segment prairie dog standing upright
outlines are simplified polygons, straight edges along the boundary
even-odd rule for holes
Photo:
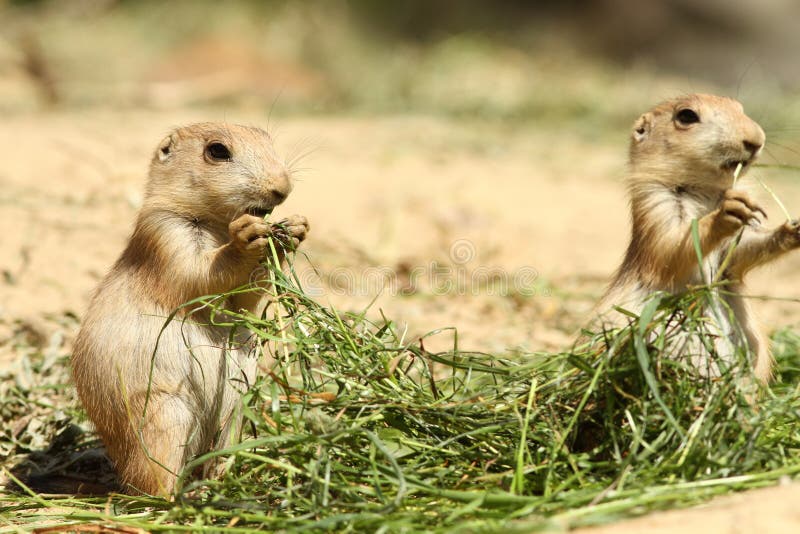
[[[634,123],[630,144],[628,187],[630,196],[632,232],[626,254],[598,308],[604,323],[615,326],[624,325],[624,318],[611,308],[617,305],[639,314],[647,295],[659,290],[678,294],[689,286],[713,280],[717,275],[732,239],[742,230],[742,236],[721,279],[731,281],[721,296],[736,318],[738,325],[720,325],[721,331],[733,335],[741,331],[754,356],[754,375],[763,382],[770,380],[772,364],[767,341],[758,327],[743,293],[745,274],[750,270],[800,246],[800,228],[795,220],[770,231],[762,227],[759,215],[766,219],[766,213],[746,192],[732,188],[736,168],[740,164],[744,173],[760,153],[766,139],[761,127],[744,113],[742,105],[733,99],[710,95],[694,94],[663,102],[643,115]],[[697,219],[703,261],[701,274],[691,232],[692,219]]]
[[[211,326],[208,310],[184,311],[165,327],[165,320],[174,309],[196,297],[233,290],[259,277],[259,264],[274,228],[264,222],[263,216],[286,199],[292,188],[289,172],[275,152],[270,136],[261,129],[218,123],[200,123],[176,129],[160,143],[152,160],[143,203],[127,246],[95,292],[77,338],[72,361],[74,381],[84,407],[94,423],[126,489],[153,494],[169,495],[182,467],[190,458],[225,444],[230,432],[238,426],[234,411],[240,391],[254,380],[256,361],[247,348],[246,339],[230,340],[228,328]],[[305,217],[293,216],[283,222],[282,238],[296,245],[305,238],[308,227]],[[227,299],[226,307],[258,312],[262,305],[260,293],[247,293]]]

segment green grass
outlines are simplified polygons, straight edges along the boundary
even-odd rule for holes
[[[184,472],[212,458],[225,465],[224,476],[211,480],[183,479],[173,502],[157,498],[119,495],[88,497],[37,494],[21,482],[31,464],[38,464],[40,477],[88,468],[95,479],[109,470],[91,451],[98,445],[93,435],[82,431],[81,415],[58,358],[34,350],[21,358],[29,364],[29,379],[21,381],[7,374],[1,383],[3,469],[18,485],[0,496],[0,530],[30,529],[55,524],[101,524],[155,531],[246,532],[256,530],[381,531],[523,531],[601,523],[654,510],[690,505],[720,494],[773,484],[800,471],[800,394],[796,385],[800,366],[800,336],[787,330],[774,334],[778,382],[769,390],[753,392],[746,350],[716,378],[703,375],[675,345],[679,335],[708,345],[714,334],[698,310],[721,289],[704,287],[682,296],[657,295],[639,317],[631,316],[629,326],[616,331],[586,333],[590,343],[561,354],[535,353],[514,360],[457,349],[436,353],[425,350],[425,339],[405,339],[390,320],[368,321],[366,313],[346,313],[322,306],[305,295],[296,278],[273,270],[277,298],[262,318],[218,309],[216,320],[232,329],[248,328],[264,340],[264,364],[260,377],[242,399],[247,436],[241,443],[196,459]],[[19,424],[30,413],[45,421],[33,429]],[[35,443],[49,443],[50,448],[31,455]],[[215,307],[224,296],[205,297],[204,301]],[[747,401],[758,394],[758,410]]]

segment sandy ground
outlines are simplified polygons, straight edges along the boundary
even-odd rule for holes
[[[792,484],[760,489],[722,497],[694,508],[655,513],[642,517],[597,527],[577,530],[583,534],[614,534],[623,533],[672,534],[676,533],[687,534],[796,533],[800,525],[800,511],[797,507],[797,503],[800,498],[800,484]]]
[[[356,310],[371,304],[408,327],[408,335],[419,335],[437,327],[458,327],[460,348],[490,351],[556,349],[568,347],[574,331],[585,319],[624,250],[628,232],[626,199],[621,182],[626,150],[626,131],[596,137],[554,124],[548,127],[508,126],[417,117],[357,118],[272,118],[272,128],[283,153],[312,151],[300,166],[294,193],[274,214],[304,213],[313,228],[304,249],[322,277],[315,276],[304,260],[299,263],[307,288],[338,306]],[[92,288],[121,251],[132,226],[152,150],[171,126],[195,120],[224,120],[263,124],[267,121],[218,112],[94,112],[15,116],[0,123],[0,144],[5,155],[0,180],[0,339],[22,324],[42,334],[64,327],[64,314],[82,315]],[[786,486],[733,496],[693,510],[657,514],[629,522],[629,531],[692,532],[795,531],[800,525],[800,515],[788,503],[797,501],[798,487]],[[800,253],[756,273],[751,280],[752,293],[800,300]],[[770,300],[754,302],[768,329],[800,322],[800,302]],[[770,183],[788,207],[800,209],[800,185],[778,178]],[[782,217],[769,197],[761,195],[775,225]],[[9,365],[14,356],[7,343],[0,353],[0,365]],[[442,348],[452,341],[449,333],[429,342]]]

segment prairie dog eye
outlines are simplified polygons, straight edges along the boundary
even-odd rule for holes
[[[205,154],[208,159],[215,162],[228,161],[232,159],[231,153],[228,147],[219,142],[212,142],[207,145],[205,149]]]
[[[685,108],[678,111],[675,115],[675,120],[682,126],[687,126],[691,124],[700,122],[700,118],[698,114],[690,108]]]

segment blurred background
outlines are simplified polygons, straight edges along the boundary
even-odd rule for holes
[[[736,97],[768,133],[763,163],[797,164],[800,160],[800,1],[663,0],[656,2],[625,0],[406,0],[402,2],[359,0],[171,0],[0,0],[0,144],[7,153],[0,174],[0,358],[13,333],[55,323],[69,342],[94,287],[124,247],[141,200],[148,161],[157,142],[175,125],[204,120],[243,122],[269,128],[282,154],[295,161],[295,191],[274,214],[303,213],[313,228],[304,249],[316,269],[305,267],[307,289],[345,309],[382,310],[418,335],[443,326],[458,326],[461,346],[489,351],[559,349],[569,345],[619,262],[628,240],[629,226],[624,184],[628,131],[635,118],[659,100],[702,90]],[[800,300],[800,253],[754,273],[752,293]],[[793,213],[800,212],[798,168],[757,169]],[[794,300],[754,301],[770,328],[800,323],[800,306]],[[774,226],[783,220],[777,204],[755,186]]]
[[[368,0],[293,1],[289,0],[174,1],[94,0],[0,0],[0,112],[11,113],[42,108],[108,106],[164,109],[185,106],[217,106],[308,113],[424,113],[499,117],[514,120],[576,116],[631,119],[624,103],[649,105],[654,95],[679,85],[686,91],[713,87],[742,98],[760,99],[796,94],[800,86],[799,32],[800,4],[792,0],[731,1],[721,0],[662,0],[654,3],[625,0],[507,0],[502,2],[466,0],[384,2]]]

